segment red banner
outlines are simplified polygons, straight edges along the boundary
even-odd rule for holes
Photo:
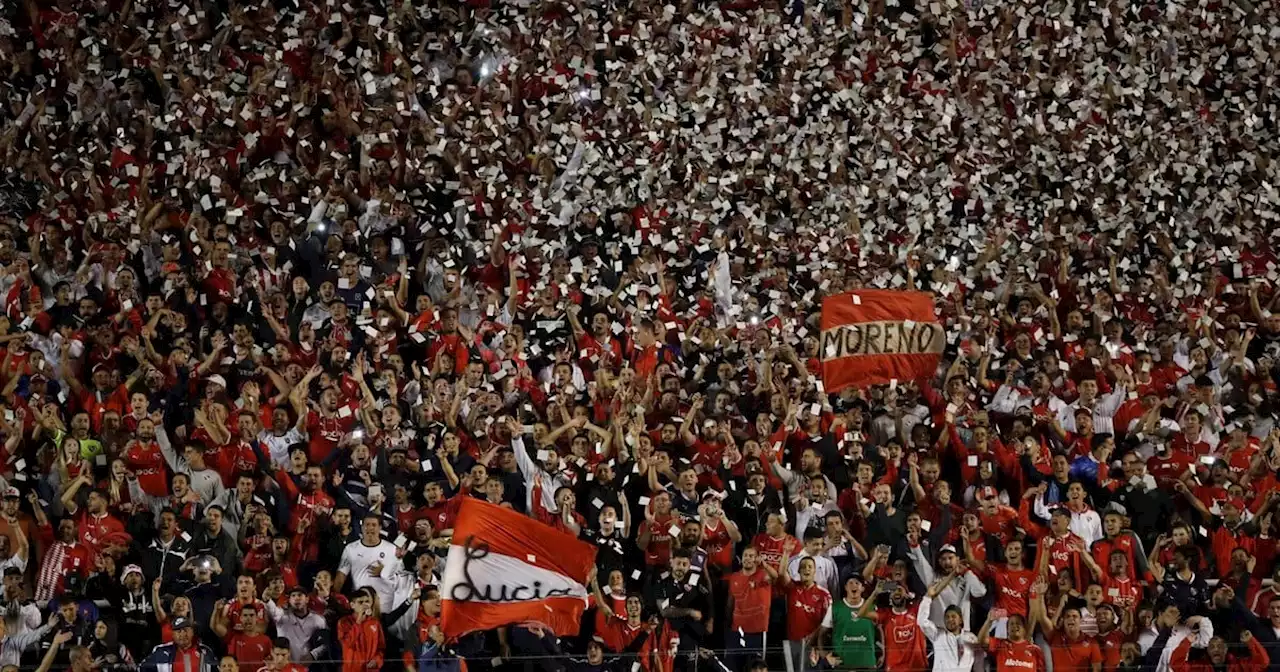
[[[823,363],[823,381],[826,392],[837,392],[846,387],[868,385],[925,378],[934,374],[945,344],[945,333],[935,316],[932,295],[920,292],[881,290],[860,290],[826,298],[822,306],[820,351]]]
[[[509,509],[466,496],[459,510],[442,579],[442,631],[451,639],[475,630],[487,630],[513,623],[540,623],[559,636],[576,636],[583,611],[588,603],[587,576],[594,565],[596,550],[594,546]]]

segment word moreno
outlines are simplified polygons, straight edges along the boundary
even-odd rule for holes
[[[836,359],[853,356],[891,354],[939,354],[944,350],[945,338],[941,325],[936,323],[903,321],[880,321],[846,324],[825,330],[821,333],[821,352],[824,360]]]

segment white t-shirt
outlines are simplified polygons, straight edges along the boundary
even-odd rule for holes
[[[13,567],[17,569],[21,572],[25,573],[27,565],[27,562],[17,554],[15,554],[0,561],[0,574],[9,567]]]
[[[348,577],[355,588],[371,587],[377,592],[381,609],[384,613],[394,609],[395,583],[392,579],[401,560],[396,555],[398,549],[394,544],[384,539],[374,547],[367,546],[359,539],[347,545],[342,554],[339,571]],[[370,569],[379,564],[382,566],[381,576],[375,576]]]
[[[269,430],[263,430],[259,435],[259,440],[268,447],[269,456],[274,466],[287,469],[289,465],[289,457],[288,450],[291,445],[305,441],[305,437],[296,427],[292,427],[282,436],[277,436]]]

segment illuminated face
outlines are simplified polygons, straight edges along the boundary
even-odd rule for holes
[[[1064,629],[1070,634],[1074,635],[1078,633],[1081,625],[1081,616],[1079,611],[1075,609],[1070,609],[1064,613],[1063,618]]]

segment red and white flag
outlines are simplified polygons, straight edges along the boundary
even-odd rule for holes
[[[929,377],[934,374],[945,344],[944,330],[937,320],[931,295],[922,292],[879,290],[860,290],[827,297],[823,302],[821,320],[821,353],[824,388],[831,394],[849,386],[861,386]]]
[[[542,624],[560,636],[577,635],[582,614],[588,603],[587,577],[595,562],[596,547],[512,510],[469,497],[460,506],[442,579],[442,631],[451,639],[473,631],[526,622]]]

